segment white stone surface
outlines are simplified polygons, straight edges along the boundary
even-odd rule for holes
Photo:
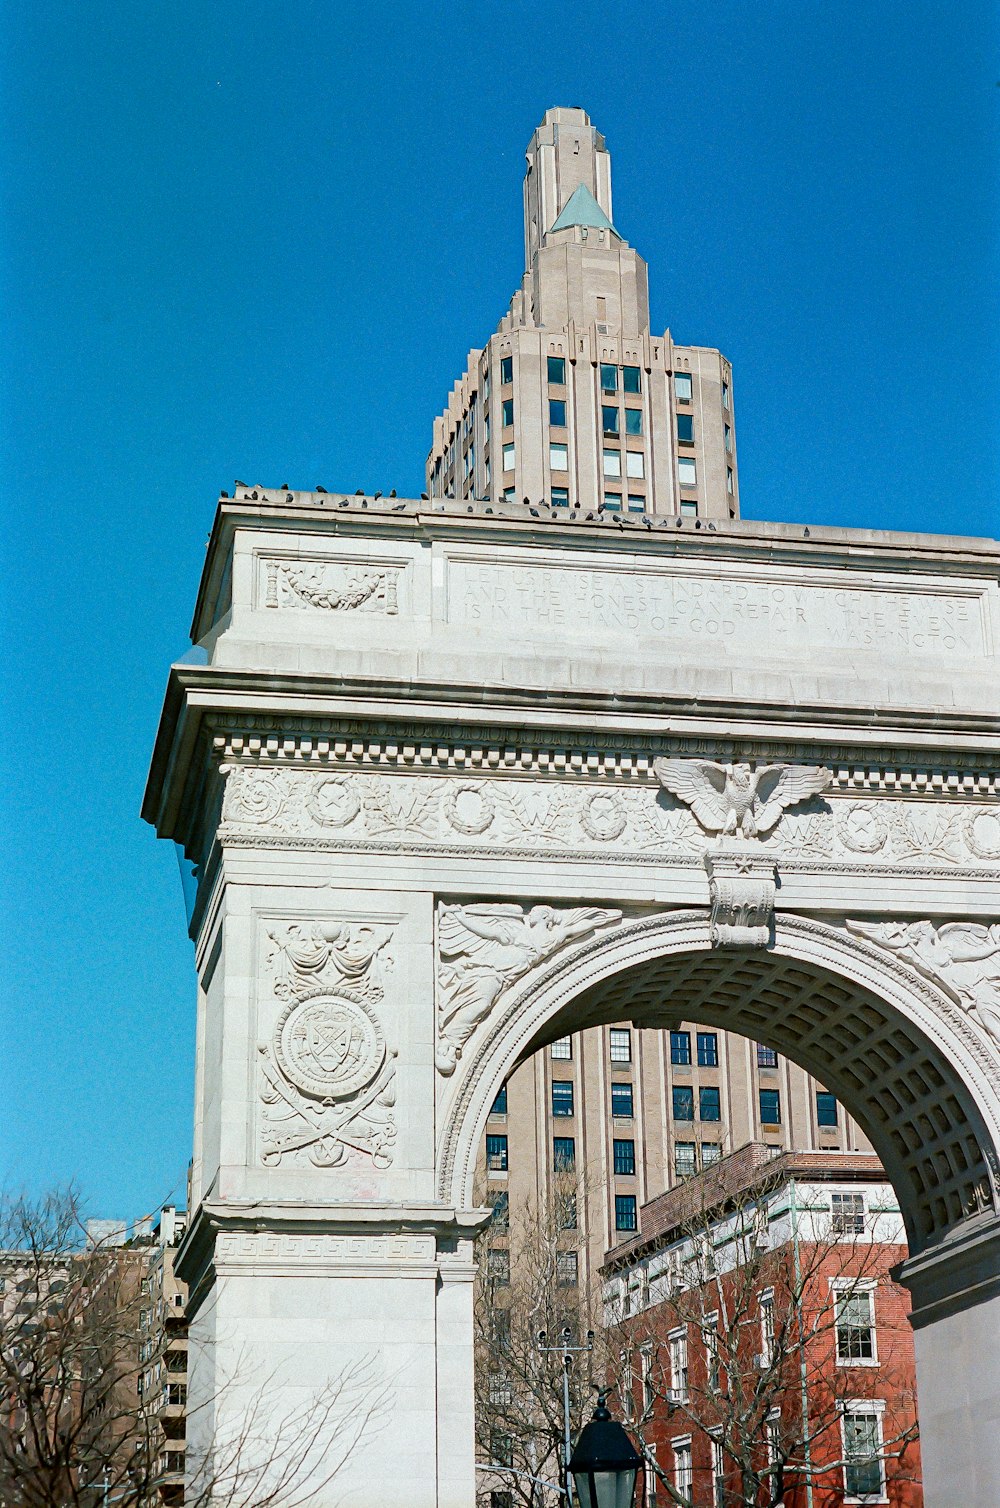
[[[988,1344],[1000,1349],[991,1290],[937,1257],[996,1201],[1000,1113],[1000,788],[1000,592],[995,549],[987,543],[731,523],[700,534],[590,526],[301,495],[281,504],[245,494],[221,505],[193,629],[209,663],[173,668],[144,813],[200,867],[194,923],[199,979],[192,1221],[180,1258],[194,1293],[192,1397],[203,1401],[204,1435],[236,1430],[263,1382],[278,1417],[333,1377],[371,1360],[391,1446],[373,1417],[333,1485],[315,1487],[311,1502],[472,1508],[472,1167],[492,1095],[517,1058],[550,1038],[597,1019],[665,1023],[672,1012],[754,1035],[813,1069],[865,1125],[897,1189],[925,1291],[918,1347],[928,1483],[950,1482],[968,1508],[996,1508],[983,1468],[961,1465],[992,1446],[987,1406],[968,1397],[956,1413],[928,1369],[952,1346],[986,1377]],[[830,781],[738,841],[708,830],[690,802],[660,788],[653,761],[662,758],[824,767]],[[750,849],[754,918],[710,927],[709,868],[729,841],[730,911],[741,911],[738,847]]]

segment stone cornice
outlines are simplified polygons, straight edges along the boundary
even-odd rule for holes
[[[744,702],[548,690],[360,681],[316,675],[275,674],[175,664],[171,671],[142,813],[164,836],[179,837],[179,811],[190,804],[206,763],[195,751],[223,759],[384,765],[405,769],[500,770],[558,774],[578,770],[646,781],[651,756],[670,753],[722,757],[817,760],[836,766],[835,788],[987,796],[996,791],[1000,748],[1000,716],[858,707],[748,705]]]

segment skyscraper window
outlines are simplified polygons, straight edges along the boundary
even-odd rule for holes
[[[641,369],[637,366],[625,365],[623,369],[623,389],[624,393],[638,394],[641,390]]]
[[[547,380],[550,385],[565,385],[565,358],[548,355],[547,362]]]
[[[602,392],[612,393],[617,391],[617,366],[613,364],[602,363],[600,367],[600,380]]]

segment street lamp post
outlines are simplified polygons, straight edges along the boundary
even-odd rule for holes
[[[563,1378],[564,1440],[563,1467],[566,1497],[568,1508],[572,1508],[572,1495],[570,1471],[570,1460],[572,1451],[569,1378],[573,1355],[592,1352],[595,1332],[587,1330],[586,1345],[578,1347],[572,1345],[572,1329],[566,1325],[561,1332],[561,1344],[551,1347],[546,1344],[548,1332],[540,1329],[537,1337],[539,1352],[546,1353],[560,1352],[562,1356]]]
[[[622,1426],[613,1420],[605,1404],[607,1393],[601,1389],[593,1418],[583,1427],[568,1465],[568,1475],[573,1479],[580,1508],[633,1508],[637,1473],[642,1460]]]

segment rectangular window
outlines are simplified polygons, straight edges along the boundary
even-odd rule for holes
[[[611,1108],[613,1117],[623,1119],[633,1117],[633,1087],[631,1083],[623,1083],[613,1082],[611,1086]]]
[[[679,413],[676,417],[678,442],[682,444],[694,444],[694,424],[693,415],[686,413]]]
[[[865,1229],[865,1201],[863,1193],[833,1193],[831,1197],[831,1229],[834,1234],[862,1235]]]
[[[681,1031],[670,1031],[670,1060],[673,1065],[687,1066],[691,1065],[691,1040],[689,1032]]]
[[[724,444],[726,452],[730,454],[732,453],[732,433],[731,428],[728,424],[724,426]]]
[[[672,1447],[674,1458],[674,1486],[682,1502],[689,1502],[691,1496],[693,1476],[692,1459],[692,1448],[690,1442],[673,1442]]]
[[[549,443],[549,460],[550,468],[554,471],[568,471],[568,447],[564,444]]]
[[[505,398],[502,402],[502,423],[504,427],[513,425],[514,419],[514,402],[513,398]]]
[[[694,1142],[674,1142],[674,1170],[676,1178],[686,1178],[694,1175],[696,1171],[696,1148]]]
[[[816,1095],[817,1113],[817,1122],[820,1127],[836,1127],[838,1123],[838,1109],[836,1096],[830,1092],[817,1091]]]
[[[510,1278],[510,1255],[508,1250],[503,1248],[493,1248],[488,1251],[488,1260],[487,1271],[488,1277],[495,1285],[502,1286],[509,1284]]]
[[[672,1401],[685,1401],[688,1390],[688,1345],[686,1328],[669,1333],[668,1339],[668,1353],[670,1384]]]
[[[623,392],[635,394],[641,393],[641,369],[637,366],[623,366]]]
[[[556,1255],[556,1280],[558,1286],[577,1286],[578,1280],[578,1252],[572,1251],[559,1251]]]
[[[728,383],[724,382],[722,385],[722,402],[724,409],[729,410],[730,408],[730,396]]]
[[[678,402],[690,402],[692,398],[692,378],[690,374],[677,372],[674,378],[675,393]]]
[[[508,486],[503,489],[502,497],[504,502],[514,502],[514,490],[513,486]],[[513,456],[511,456],[511,470],[513,465]]]
[[[845,1497],[852,1499],[880,1499],[885,1497],[885,1483],[882,1456],[882,1436],[880,1412],[875,1407],[853,1404],[846,1407],[842,1419],[845,1464],[844,1473]]]
[[[717,1034],[713,1032],[698,1032],[697,1037],[697,1061],[699,1066],[714,1067],[718,1065],[718,1041]]]
[[[577,1229],[578,1220],[577,1215],[577,1199],[575,1191],[570,1191],[561,1195],[558,1202],[557,1212],[559,1228],[563,1230],[573,1230]]]
[[[712,1086],[702,1086],[699,1090],[699,1120],[710,1122],[719,1122],[721,1118],[720,1097],[720,1091],[718,1087]]]
[[[766,1367],[770,1366],[774,1358],[775,1340],[775,1321],[773,1292],[767,1291],[760,1295],[759,1304],[760,1308],[761,1354],[762,1364]]]
[[[511,1435],[497,1430],[491,1430],[491,1460],[493,1464],[503,1467],[513,1467],[513,1440]]]
[[[506,1135],[488,1134],[486,1140],[486,1158],[488,1171],[508,1171],[508,1139]]]
[[[642,417],[642,409],[629,408],[625,410],[625,434],[631,436],[641,436],[643,432]]]
[[[701,1147],[701,1158],[703,1168],[706,1168],[718,1162],[721,1157],[721,1147],[719,1143],[706,1142],[702,1142]]]
[[[505,356],[501,358],[500,366],[501,384],[507,384],[512,382],[512,375],[513,365],[511,356]]]
[[[609,1033],[610,1043],[610,1062],[615,1063],[631,1063],[631,1031],[626,1028],[611,1028]]]
[[[501,1115],[507,1115],[507,1085],[503,1084],[499,1090],[491,1107],[490,1114]]]
[[[699,511],[697,501],[682,499],[680,506],[680,512],[682,517],[698,517]]]
[[[770,1089],[759,1089],[759,1104],[761,1124],[775,1126],[781,1124],[780,1105],[780,1096],[779,1091]]]
[[[644,495],[634,494],[628,494],[628,512],[643,513],[645,512],[646,501]]]
[[[694,1091],[691,1085],[674,1085],[672,1091],[672,1115],[675,1120],[689,1122],[694,1120]]]
[[[734,476],[732,467],[727,467],[727,492],[730,496],[734,494]]]
[[[717,1313],[706,1316],[703,1328],[707,1365],[707,1377],[709,1389],[714,1392],[719,1392],[721,1367],[719,1325]]]
[[[615,1199],[615,1228],[619,1231],[635,1231],[637,1227],[637,1203],[636,1196],[616,1194]]]
[[[509,1225],[509,1196],[506,1191],[496,1196],[493,1203],[492,1223],[500,1229],[506,1229]]]
[[[568,489],[564,487],[553,487],[551,490],[551,499],[553,507],[568,507],[569,503]]]
[[[558,1171],[568,1171],[575,1168],[575,1137],[554,1137],[553,1142],[553,1166]]]
[[[571,1037],[567,1036],[557,1040],[551,1044],[550,1053],[551,1058],[555,1060],[572,1060],[572,1041]]]
[[[775,1050],[758,1043],[756,1043],[756,1050],[757,1066],[763,1068],[777,1068],[777,1054]]]
[[[614,1174],[622,1176],[633,1176],[636,1170],[635,1159],[635,1142],[630,1139],[613,1139],[613,1158]]]
[[[603,473],[605,477],[620,478],[622,474],[621,467],[621,452],[615,449],[604,448],[603,453]]]
[[[602,406],[602,432],[606,435],[618,435],[620,431],[619,411],[616,407]]]
[[[600,369],[600,379],[602,392],[617,392],[617,367],[612,364],[601,364]]]
[[[697,486],[697,468],[695,459],[691,457],[679,457],[678,462],[678,474],[680,486],[684,488],[693,488]]]
[[[713,1508],[726,1508],[726,1477],[724,1452],[721,1440],[713,1436],[711,1440],[711,1451],[713,1494]]]
[[[514,470],[515,460],[515,446],[513,443],[503,444],[502,453],[503,470],[506,472]],[[511,497],[514,497],[512,492]]]
[[[655,1392],[652,1371],[652,1343],[646,1343],[640,1347],[639,1357],[640,1361],[640,1373],[642,1393],[642,1404],[644,1412],[648,1413],[652,1408],[655,1400]]]
[[[547,382],[552,385],[565,385],[565,371],[566,363],[564,358],[550,355],[547,359]]]
[[[631,478],[644,479],[644,452],[628,450],[626,454],[626,475]]]
[[[558,1117],[567,1117],[574,1115],[574,1086],[572,1081],[557,1081],[553,1080],[551,1088],[552,1115]]]
[[[836,1352],[837,1362],[842,1365],[872,1362],[876,1361],[874,1316],[873,1307],[874,1295],[870,1288],[852,1289],[834,1293],[836,1324]]]
[[[559,427],[565,427],[566,423],[566,404],[565,400],[549,399],[549,422],[550,426]]]
[[[620,492],[606,491],[604,498],[604,507],[605,511],[616,512],[620,512],[622,504],[622,495]]]

